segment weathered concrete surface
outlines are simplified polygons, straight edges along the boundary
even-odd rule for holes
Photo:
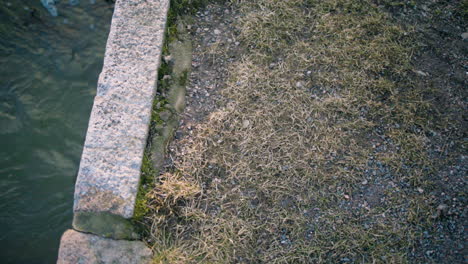
[[[137,264],[150,263],[152,256],[151,250],[141,241],[134,241],[116,240],[105,238],[90,234],[86,234],[72,230],[67,230],[62,237],[57,264],[95,264],[93,263],[105,264],[109,263],[116,264]]]
[[[127,219],[133,217],[135,201],[137,195],[143,154],[146,144],[157,75],[162,48],[166,17],[169,5],[169,0],[119,0],[115,5],[111,28],[107,44],[103,70],[99,76],[98,88],[91,115],[75,188],[74,203],[74,212],[104,212],[113,214]]]
[[[169,45],[169,50],[171,55],[173,59],[172,79],[175,80],[171,85],[169,89],[168,95],[168,99],[171,106],[177,113],[182,113],[185,107],[185,101],[186,87],[192,62],[192,44],[190,38],[190,36],[186,30],[185,24],[180,21],[177,27],[178,31],[178,40],[173,41]]]
[[[124,239],[135,240],[140,238],[135,226],[133,225],[131,221],[119,216],[104,212],[75,212],[73,220],[73,226],[75,230],[85,232],[96,234],[105,237],[116,239]]]
[[[169,53],[172,58],[171,63],[172,71],[171,78],[172,82],[169,84],[167,97],[169,104],[165,107],[169,108],[164,116],[160,112],[160,116],[164,123],[155,127],[155,132],[152,138],[151,147],[151,155],[152,163],[158,175],[160,169],[163,165],[167,146],[172,138],[179,124],[179,119],[178,114],[182,113],[185,107],[185,101],[186,87],[189,77],[192,60],[192,46],[190,38],[185,26],[182,22],[179,22],[177,29],[178,34],[177,38],[169,44]]]

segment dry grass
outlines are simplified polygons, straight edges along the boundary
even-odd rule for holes
[[[236,3],[242,16],[238,25],[241,43],[248,49],[241,59],[231,65],[231,76],[222,92],[222,106],[194,130],[193,141],[180,141],[186,155],[177,158],[175,173],[164,174],[161,182],[151,194],[153,214],[152,238],[156,253],[155,263],[406,263],[423,227],[434,213],[427,190],[431,189],[429,176],[434,166],[427,153],[428,133],[444,125],[427,96],[431,91],[418,88],[413,82],[413,68],[410,63],[412,51],[412,29],[398,26],[383,12],[368,1],[328,0],[257,0]]]
[[[174,206],[177,205],[177,202],[183,199],[190,199],[194,197],[200,193],[200,188],[196,184],[192,183],[185,179],[178,173],[165,173],[159,177],[160,182],[147,196],[151,199],[154,206],[149,206],[156,211],[160,211],[165,209],[171,211]]]

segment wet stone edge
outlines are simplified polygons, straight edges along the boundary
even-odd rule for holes
[[[150,122],[154,123],[153,104],[163,48],[163,42],[169,5],[169,0],[150,0],[146,1],[130,0],[116,2],[111,29],[107,43],[103,70],[100,75],[97,94],[95,98],[75,188],[75,196],[73,230],[67,230],[61,238],[58,263],[149,263],[151,259],[151,251],[142,241],[137,241],[140,237],[136,218],[138,213],[138,198],[145,179],[140,179],[141,170],[144,166]],[[178,113],[182,110],[185,92],[180,89],[175,92],[168,88],[165,107],[172,114],[165,116],[157,115],[159,119],[168,118],[156,132],[157,136],[150,137],[152,142],[158,140],[168,142],[178,125]]]

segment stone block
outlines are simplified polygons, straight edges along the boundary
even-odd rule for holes
[[[60,264],[111,264],[142,264],[151,263],[152,253],[150,249],[141,241],[134,241],[116,240],[79,232],[74,230],[68,230],[62,235],[57,263]]]
[[[126,219],[133,217],[136,196],[138,189],[142,160],[148,134],[152,104],[156,88],[157,72],[160,63],[166,20],[169,4],[169,0],[121,0],[116,2],[110,31],[107,43],[103,69],[99,78],[97,91],[90,119],[75,188],[74,203],[74,215],[90,215],[82,213],[106,213]],[[105,228],[101,230],[102,225],[96,223],[94,217],[80,218],[75,217],[74,225],[77,229],[91,226],[94,230],[82,230],[99,234],[121,234],[119,230],[111,232]]]

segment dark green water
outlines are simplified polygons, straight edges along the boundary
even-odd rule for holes
[[[97,0],[96,4],[90,4],[88,0],[82,0],[79,6],[69,6],[67,0],[62,0],[58,6],[59,17],[51,17],[42,7],[39,0],[0,0],[0,263],[55,263],[61,234],[71,226],[74,183],[98,77],[102,67],[104,51],[112,14],[112,6],[103,0]]]

